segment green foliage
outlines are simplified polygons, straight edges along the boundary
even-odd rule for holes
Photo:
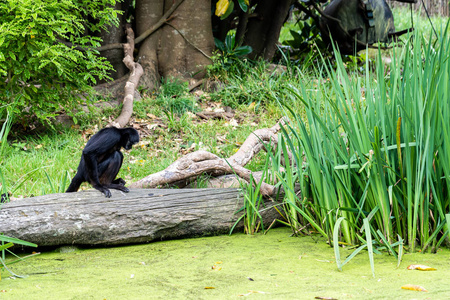
[[[315,21],[312,19],[303,20],[300,15],[295,23],[288,23],[284,26],[284,30],[289,32],[289,34],[284,33],[284,38],[281,45],[289,46],[292,52],[290,55],[291,59],[303,61],[310,58],[312,56],[318,56],[318,52],[321,52],[322,54],[329,53],[327,44],[323,41],[321,32]],[[287,39],[290,35],[291,39]]]
[[[168,113],[169,111],[172,115],[175,114],[181,114],[187,111],[196,111],[196,105],[195,98],[189,92],[189,86],[188,82],[184,82],[179,79],[175,78],[168,78],[166,79],[162,79],[162,85],[159,92],[157,96],[157,104],[165,108]]]
[[[219,74],[228,71],[234,72],[240,70],[244,66],[243,63],[242,58],[252,52],[252,46],[240,46],[236,43],[235,38],[235,34],[230,31],[223,42],[216,38],[215,37],[215,42],[216,48],[221,52],[217,52],[212,58],[213,62],[208,68],[209,75]]]
[[[0,158],[0,181],[2,188],[2,193],[10,192],[13,197],[18,197],[48,194],[64,191],[67,186],[71,176],[66,172],[71,168],[76,169],[83,146],[83,141],[79,132],[60,131],[36,137],[31,136],[26,139],[15,139],[5,144],[3,155]]]
[[[100,46],[100,39],[86,34],[95,32],[117,22],[116,13],[113,9],[115,0],[103,0],[99,1],[75,0],[50,1],[40,0],[0,1],[0,89],[2,93],[0,97],[0,104],[14,103],[12,113],[25,123],[30,121],[29,116],[36,116],[40,122],[44,122],[63,109],[72,116],[76,116],[75,110],[81,101],[80,94],[91,92],[90,84],[95,84],[97,80],[107,78],[107,73],[111,68],[110,64],[103,58],[99,57],[99,52],[94,49]]]
[[[277,103],[278,99],[283,99],[286,95],[286,87],[291,83],[298,83],[297,79],[294,74],[290,74],[284,67],[276,66],[276,69],[264,62],[243,62],[241,69],[234,72],[229,72],[225,79],[226,89],[223,89],[211,96],[214,98],[218,98],[226,105],[235,108],[241,105],[252,106],[257,110],[266,107],[272,103]]]
[[[38,245],[18,239],[11,237],[6,236],[1,233],[0,234],[0,250],[1,254],[0,261],[0,266],[4,266],[2,267],[7,270],[12,276],[19,278],[23,278],[23,276],[18,275],[9,269],[5,262],[6,252],[15,256],[19,259],[17,260],[9,263],[9,266],[10,264],[21,261],[25,258],[21,258],[16,255],[9,250],[8,248],[12,247],[15,244],[22,245],[30,247],[37,247]],[[6,244],[4,243],[7,242]]]
[[[374,254],[385,248],[396,257],[401,257],[401,250],[397,251],[393,247],[403,245],[403,239],[409,246],[409,251],[414,252],[418,245],[424,253],[430,247],[434,252],[446,238],[448,230],[446,215],[450,208],[450,155],[449,103],[450,95],[450,36],[444,33],[435,44],[416,33],[400,53],[394,52],[392,64],[388,72],[383,66],[380,51],[376,66],[376,73],[372,76],[366,61],[366,78],[348,74],[340,57],[336,55],[337,69],[328,68],[319,71],[317,78],[327,77],[328,80],[318,81],[316,88],[312,90],[303,85],[289,87],[293,98],[307,105],[307,121],[301,119],[297,113],[288,107],[294,122],[283,132],[295,162],[292,167],[296,169],[302,197],[287,203],[300,211],[299,220],[303,223],[309,223],[329,239],[334,235],[333,241],[336,245],[338,238],[349,244],[364,243]],[[359,234],[364,227],[365,239]],[[336,232],[338,227],[343,232],[338,236]],[[283,182],[286,189],[293,187]]]
[[[0,131],[0,161],[1,163],[1,158],[4,157],[5,147],[6,149],[7,143],[7,138],[11,129],[12,123],[12,115],[10,112],[11,109],[8,107],[2,109],[0,106],[0,120],[4,120]]]
[[[424,15],[423,8],[418,9],[420,10],[413,9],[412,17],[413,19],[411,21],[411,12],[409,7],[397,7],[392,10],[394,18],[394,24],[396,29],[405,29],[414,26],[415,30],[419,30],[428,38],[429,37],[436,38],[432,30],[433,25],[434,27],[437,31],[441,32],[445,29],[450,30],[445,26],[450,18],[443,16],[431,16],[431,21]],[[404,39],[408,36],[403,36],[402,39]]]
[[[250,174],[250,183],[239,182],[244,195],[244,199],[243,200],[244,204],[242,208],[238,212],[238,213],[242,212],[242,215],[238,219],[230,230],[230,235],[236,226],[242,219],[244,224],[244,230],[246,234],[252,235],[258,232],[260,226],[263,231],[264,231],[263,219],[260,213],[264,205],[264,200],[261,194],[260,190],[262,183],[266,180],[269,161],[269,156],[267,156],[264,168],[265,171],[260,178],[259,182],[256,181],[252,174]]]

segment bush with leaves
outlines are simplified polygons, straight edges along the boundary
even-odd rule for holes
[[[97,80],[107,78],[107,73],[112,67],[95,49],[100,46],[101,39],[90,35],[112,24],[117,24],[117,12],[113,8],[116,0],[101,0],[97,1],[75,0],[48,1],[43,0],[17,0],[13,1],[0,1],[0,91],[0,107],[9,106],[9,110],[25,124],[31,120],[30,116],[35,116],[41,122],[46,122],[58,112],[64,110],[76,120],[74,110],[82,100],[80,94],[89,95],[92,90],[90,85],[95,84]]]

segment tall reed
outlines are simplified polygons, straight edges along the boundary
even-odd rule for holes
[[[333,68],[326,62],[317,70],[318,86],[311,90],[304,85],[291,86],[289,90],[294,101],[302,101],[307,108],[306,119],[302,119],[295,111],[290,110],[291,123],[283,132],[289,151],[293,153],[295,173],[300,184],[302,197],[293,202],[291,198],[285,201],[302,212],[297,217],[314,227],[321,226],[317,231],[332,239],[337,219],[343,217],[338,227],[342,232],[338,237],[344,242],[354,244],[359,242],[368,243],[371,236],[375,237],[371,243],[388,248],[392,253],[399,237],[407,242],[409,251],[414,252],[418,246],[423,252],[430,247],[434,250],[441,244],[449,232],[445,214],[449,214],[450,173],[450,40],[446,30],[434,44],[416,33],[400,50],[394,50],[391,65],[386,68],[381,59],[381,50],[375,63],[376,70],[371,73],[368,61],[365,67],[366,71],[363,77],[348,72],[340,56],[336,55],[337,68]],[[365,221],[370,227],[370,234],[363,230]],[[292,188],[288,180],[283,180],[286,189]],[[309,220],[304,215],[314,218]]]

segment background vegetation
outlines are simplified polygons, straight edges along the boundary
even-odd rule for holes
[[[107,72],[111,69],[111,65],[105,59],[98,56],[99,52],[94,49],[100,45],[100,39],[92,35],[117,21],[116,16],[117,12],[108,6],[114,1],[107,0],[97,1],[78,1],[66,0],[53,2],[38,0],[22,0],[18,1],[0,1],[0,91],[0,114],[5,114],[5,110],[16,118],[15,123],[31,124],[31,118],[36,118],[41,122],[48,122],[48,118],[55,116],[62,111],[66,111],[76,120],[76,116],[80,110],[80,105],[91,98],[82,99],[79,95],[92,92],[91,85],[107,77]],[[98,23],[88,22],[89,18],[96,19]]]
[[[165,78],[160,90],[136,103],[134,124],[148,133],[137,147],[126,153],[120,176],[131,182],[163,169],[186,152],[204,148],[225,158],[233,153],[254,129],[272,126],[281,116],[288,115],[292,121],[283,133],[284,142],[277,155],[284,155],[288,150],[294,154],[295,161],[282,172],[274,167],[275,173],[288,192],[283,205],[285,211],[283,223],[291,225],[295,234],[321,233],[331,242],[340,241],[350,245],[362,244],[374,251],[387,249],[394,255],[401,255],[394,247],[406,241],[409,251],[435,249],[444,242],[448,231],[446,216],[449,212],[450,140],[448,129],[449,109],[449,75],[450,69],[448,28],[437,25],[440,35],[436,39],[430,31],[420,31],[426,19],[415,25],[419,29],[412,39],[405,39],[402,47],[389,51],[373,51],[364,53],[358,59],[337,57],[330,63],[318,55],[299,66],[285,58],[282,72],[264,63],[241,60],[238,67],[223,69],[224,61],[219,58],[210,73],[212,78],[221,79],[217,89],[190,94],[186,84]],[[1,175],[2,192],[11,192],[14,197],[24,197],[64,191],[78,164],[81,151],[90,135],[107,123],[117,110],[81,116],[78,126],[22,135],[15,130],[1,144]],[[234,120],[202,121],[192,113],[205,109],[223,109],[228,106],[235,110]],[[267,159],[262,155],[249,166],[253,170],[264,169]],[[7,134],[9,114],[3,109],[3,134]],[[268,168],[275,166],[280,157],[274,155]],[[301,197],[294,193],[294,184],[301,186]],[[401,11],[394,17],[400,22],[406,22]],[[391,65],[383,65],[387,54],[392,61]]]

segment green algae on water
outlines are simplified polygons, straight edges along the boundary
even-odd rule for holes
[[[445,299],[450,293],[448,278],[450,271],[450,250],[442,249],[436,254],[405,254],[399,269],[395,258],[386,254],[375,256],[375,278],[372,277],[367,252],[363,251],[344,266],[342,273],[337,270],[333,250],[321,237],[290,237],[290,228],[271,229],[266,235],[259,234],[252,236],[241,234],[157,242],[148,244],[108,248],[80,249],[62,253],[58,251],[47,252],[27,261],[11,265],[12,272],[28,276],[24,279],[11,279],[6,271],[1,270],[0,299],[7,299],[239,299],[241,294],[256,299],[313,299],[318,296],[339,299]],[[426,272],[405,269],[409,264],[424,264],[436,268],[436,271]],[[425,287],[429,292],[419,292],[400,289],[404,284],[415,284]],[[342,249],[342,257],[349,255],[353,251]]]

